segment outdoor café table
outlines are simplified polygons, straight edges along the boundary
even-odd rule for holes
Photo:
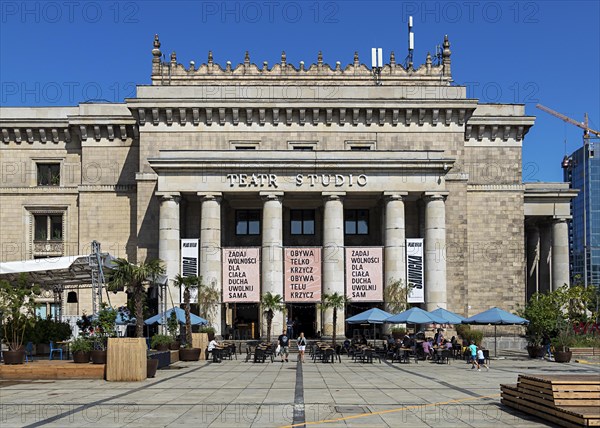
[[[56,344],[65,350],[67,360],[70,359],[70,347],[71,341],[57,341]]]

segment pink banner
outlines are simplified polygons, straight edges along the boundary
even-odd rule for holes
[[[348,298],[355,302],[383,302],[383,248],[379,247],[356,247],[354,248],[346,248],[346,293]]]
[[[308,248],[285,248],[285,260],[284,264],[285,274],[284,286],[285,288],[284,297],[286,302],[317,302],[321,301],[321,248],[313,247]]]
[[[223,253],[223,302],[260,302],[260,248],[224,248]]]

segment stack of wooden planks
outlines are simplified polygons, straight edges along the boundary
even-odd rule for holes
[[[507,406],[544,419],[558,425],[567,427],[584,426],[600,426],[600,376],[596,375],[519,375],[517,385],[501,385],[502,397],[501,402]]]

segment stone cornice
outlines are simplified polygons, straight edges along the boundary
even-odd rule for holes
[[[136,192],[138,186],[134,185],[79,185],[77,190],[81,193],[88,192],[114,192],[129,193]]]
[[[523,192],[526,187],[522,184],[467,184],[467,192],[493,192],[497,191],[500,192],[504,191],[509,192]]]
[[[0,195],[5,194],[32,195],[40,196],[43,195],[53,196],[58,195],[77,195],[79,192],[78,188],[73,186],[65,187],[67,186],[37,186],[35,187],[0,187]]]
[[[355,107],[339,107],[330,102],[329,106],[282,104],[282,107],[249,105],[241,108],[239,103],[219,104],[208,107],[193,106],[191,102],[187,105],[180,103],[178,107],[175,100],[169,100],[169,104],[173,103],[173,106],[148,107],[143,105],[137,108],[133,102],[131,107],[141,127],[147,124],[156,126],[160,124],[186,126],[210,125],[218,126],[227,124],[240,125],[264,125],[283,126],[295,124],[301,125],[323,125],[355,126],[359,125],[374,126],[420,126],[427,125],[444,127],[453,124],[462,126],[476,107],[472,102],[464,102],[446,106],[444,102],[432,106],[432,102],[414,103],[401,107],[381,105],[366,102],[354,103]]]

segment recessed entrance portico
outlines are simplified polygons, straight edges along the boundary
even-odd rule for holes
[[[323,293],[346,294],[358,301],[368,296],[364,290],[375,291],[382,304],[383,290],[377,288],[396,280],[405,280],[405,238],[424,238],[426,251],[425,273],[426,305],[446,306],[445,259],[438,256],[445,243],[444,175],[453,164],[452,160],[435,151],[393,152],[375,152],[368,161],[355,152],[298,152],[291,162],[284,153],[271,151],[240,152],[160,151],[160,157],[148,160],[158,176],[158,196],[162,197],[161,225],[165,225],[158,245],[169,270],[178,270],[180,262],[173,241],[180,238],[199,239],[199,272],[204,282],[227,294],[223,303],[259,303],[255,294],[250,302],[245,292],[248,284],[233,284],[229,270],[225,279],[223,252],[230,248],[256,249],[260,291],[281,295],[287,303],[313,306],[320,302]],[[381,256],[367,259],[377,260],[382,279],[371,278],[378,270],[361,265],[346,265],[345,248],[382,248]],[[332,309],[322,314],[315,310],[314,326],[309,328],[329,336],[332,332]],[[285,328],[285,313],[277,313],[273,322],[273,333]],[[224,331],[226,323],[219,306],[213,324],[218,331]],[[352,293],[345,273],[348,269],[357,269],[351,274],[359,284]],[[344,318],[339,316],[337,331],[344,332]],[[177,198],[181,198],[185,213],[179,207]],[[181,230],[176,229],[175,223],[183,225]],[[173,224],[167,229],[167,219]],[[307,313],[303,305],[302,316]]]

